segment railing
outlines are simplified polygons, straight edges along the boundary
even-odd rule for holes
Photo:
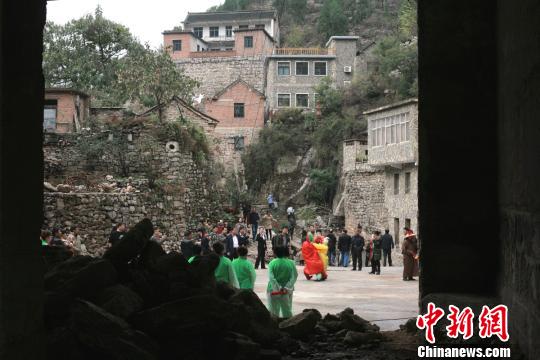
[[[328,50],[330,49],[323,48],[275,48],[273,54],[276,55],[329,55],[333,52]]]
[[[237,55],[237,52],[234,50],[226,50],[224,51],[208,51],[190,52],[189,55],[190,58],[203,58],[222,57],[233,57]]]

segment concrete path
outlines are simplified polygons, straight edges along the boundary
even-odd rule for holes
[[[295,314],[307,308],[317,308],[323,316],[327,313],[335,314],[347,307],[354,309],[355,313],[369,321],[373,321],[384,331],[395,330],[407,320],[374,321],[375,320],[408,318],[415,317],[418,313],[418,281],[402,281],[402,274],[403,269],[401,266],[381,267],[381,275],[368,275],[371,268],[353,272],[350,268],[330,267],[328,273],[328,280],[321,282],[307,281],[303,274],[303,266],[297,266],[299,275],[293,300],[293,310]],[[255,290],[266,305],[266,288],[268,280],[267,270],[258,269]]]

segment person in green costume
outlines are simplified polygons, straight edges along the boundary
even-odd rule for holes
[[[294,261],[289,259],[289,250],[285,247],[276,247],[274,251],[276,258],[271,261],[268,268],[269,274],[269,280],[267,288],[268,306],[271,313],[278,317],[287,318],[292,317],[292,302],[294,289],[294,285],[298,276],[296,267]]]
[[[46,230],[42,230],[40,235],[41,243],[42,246],[48,246],[51,239],[52,236],[50,231]]]
[[[235,273],[232,264],[231,260],[224,256],[224,247],[220,242],[213,244],[213,250],[220,258],[219,264],[215,270],[214,274],[217,282],[224,282],[235,288],[239,288],[239,284]]]
[[[232,266],[238,280],[240,289],[248,289],[253,290],[256,277],[256,273],[253,264],[247,259],[248,249],[242,246],[237,249],[239,257],[232,261]]]
[[[197,244],[194,244],[192,248],[193,252],[193,256],[192,256],[188,259],[188,263],[190,263],[191,264],[194,260],[202,255],[202,249],[201,245]]]

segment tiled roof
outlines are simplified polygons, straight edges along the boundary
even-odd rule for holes
[[[230,21],[266,19],[274,19],[276,16],[275,11],[271,10],[254,10],[250,11],[219,12],[188,13],[184,23],[204,22],[209,21]]]

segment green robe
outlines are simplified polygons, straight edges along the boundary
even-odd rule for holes
[[[288,318],[292,316],[292,300],[295,282],[296,282],[298,274],[294,261],[286,258],[276,258],[270,262],[268,267],[269,281],[267,288],[268,306],[271,313],[278,317]],[[273,295],[270,293],[282,290],[283,289],[287,290],[287,294],[279,295]]]
[[[238,280],[240,289],[253,289],[256,277],[254,266],[246,257],[240,257],[232,261],[232,266]]]
[[[224,256],[221,256],[219,264],[215,271],[216,282],[217,281],[225,282],[233,287],[238,288],[239,286],[238,281],[233,268],[231,260]]]
[[[41,240],[41,245],[43,246],[47,246],[48,244],[46,240],[42,239]]]
[[[188,263],[192,264],[191,263],[199,256],[197,255],[193,255],[195,256],[191,256],[188,260]]]

